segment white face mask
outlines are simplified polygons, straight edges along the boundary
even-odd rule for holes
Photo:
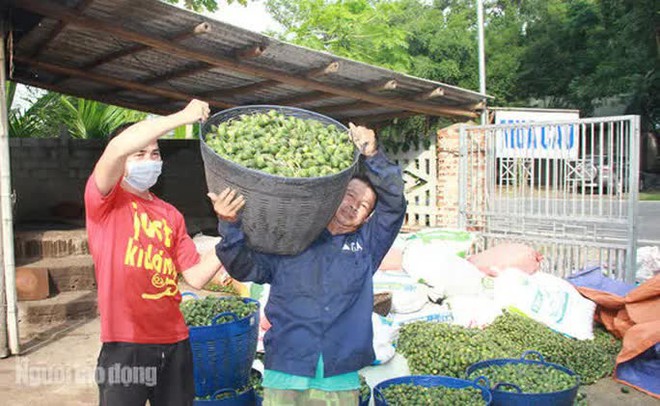
[[[153,186],[157,181],[162,169],[162,161],[157,161],[149,160],[147,161],[132,161],[127,164],[128,173],[125,177],[126,183],[140,192],[144,192]]]

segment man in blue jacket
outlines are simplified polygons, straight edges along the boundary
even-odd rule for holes
[[[265,356],[265,370],[263,380],[265,405],[358,405],[360,381],[357,371],[374,362],[372,322],[373,296],[372,276],[397,236],[405,215],[404,187],[400,168],[389,161],[377,148],[374,131],[350,124],[352,139],[364,156],[365,176],[353,178],[349,183],[342,202],[325,230],[305,251],[293,257],[258,253],[248,247],[237,216],[246,201],[232,189],[226,189],[219,195],[209,194],[219,219],[218,229],[223,238],[216,248],[216,254],[231,276],[238,280],[271,284],[270,294],[265,313],[272,326],[264,338]]]

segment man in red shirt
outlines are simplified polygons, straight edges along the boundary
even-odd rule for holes
[[[213,251],[200,258],[186,228],[183,216],[177,209],[152,194],[149,190],[156,182],[163,165],[156,140],[167,132],[179,126],[208,119],[209,104],[193,99],[183,110],[173,114],[136,123],[123,130],[109,142],[86,185],[85,195],[86,217],[89,246],[95,264],[101,325],[102,348],[99,356],[96,376],[101,405],[144,405],[148,399],[152,406],[169,405],[192,405],[194,394],[192,355],[188,336],[189,332],[179,308],[181,297],[178,287],[178,274],[182,273],[187,283],[199,289],[220,269],[220,263]]]

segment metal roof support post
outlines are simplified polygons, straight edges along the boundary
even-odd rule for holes
[[[636,254],[638,242],[638,214],[640,153],[640,116],[633,116],[630,120],[630,137],[629,141],[630,149],[629,166],[630,164],[629,175],[628,212],[628,234],[626,264],[626,269],[624,277],[624,281],[628,283],[635,283],[637,261]]]
[[[458,177],[458,188],[459,192],[458,201],[458,212],[457,225],[460,230],[467,230],[467,202],[468,176],[468,132],[465,124],[461,124],[459,128],[459,154]]]
[[[2,256],[4,272],[4,292],[6,299],[6,318],[0,320],[1,325],[6,325],[8,345],[10,353],[16,355],[20,352],[19,344],[17,306],[16,282],[14,256],[14,240],[12,211],[11,180],[7,113],[7,107],[5,91],[6,76],[5,35],[6,23],[0,19],[0,144],[0,214],[2,220],[0,224],[0,238],[2,242]]]
[[[478,45],[479,71],[480,93],[486,95],[486,78],[485,55],[484,32],[484,21],[483,0],[477,0],[477,16],[478,22],[477,26],[478,30]],[[484,97],[484,106],[481,115],[481,125],[487,125],[487,117],[486,100]]]

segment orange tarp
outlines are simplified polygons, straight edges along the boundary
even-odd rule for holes
[[[595,320],[603,324],[612,333],[623,340],[623,347],[616,360],[617,365],[630,360],[636,357],[660,341],[660,273],[631,291],[624,297],[593,289],[581,287],[577,287],[581,294],[598,304],[595,315]],[[657,398],[660,396],[635,386],[635,388]],[[623,383],[634,386],[627,382],[617,379],[615,369],[615,379]]]

